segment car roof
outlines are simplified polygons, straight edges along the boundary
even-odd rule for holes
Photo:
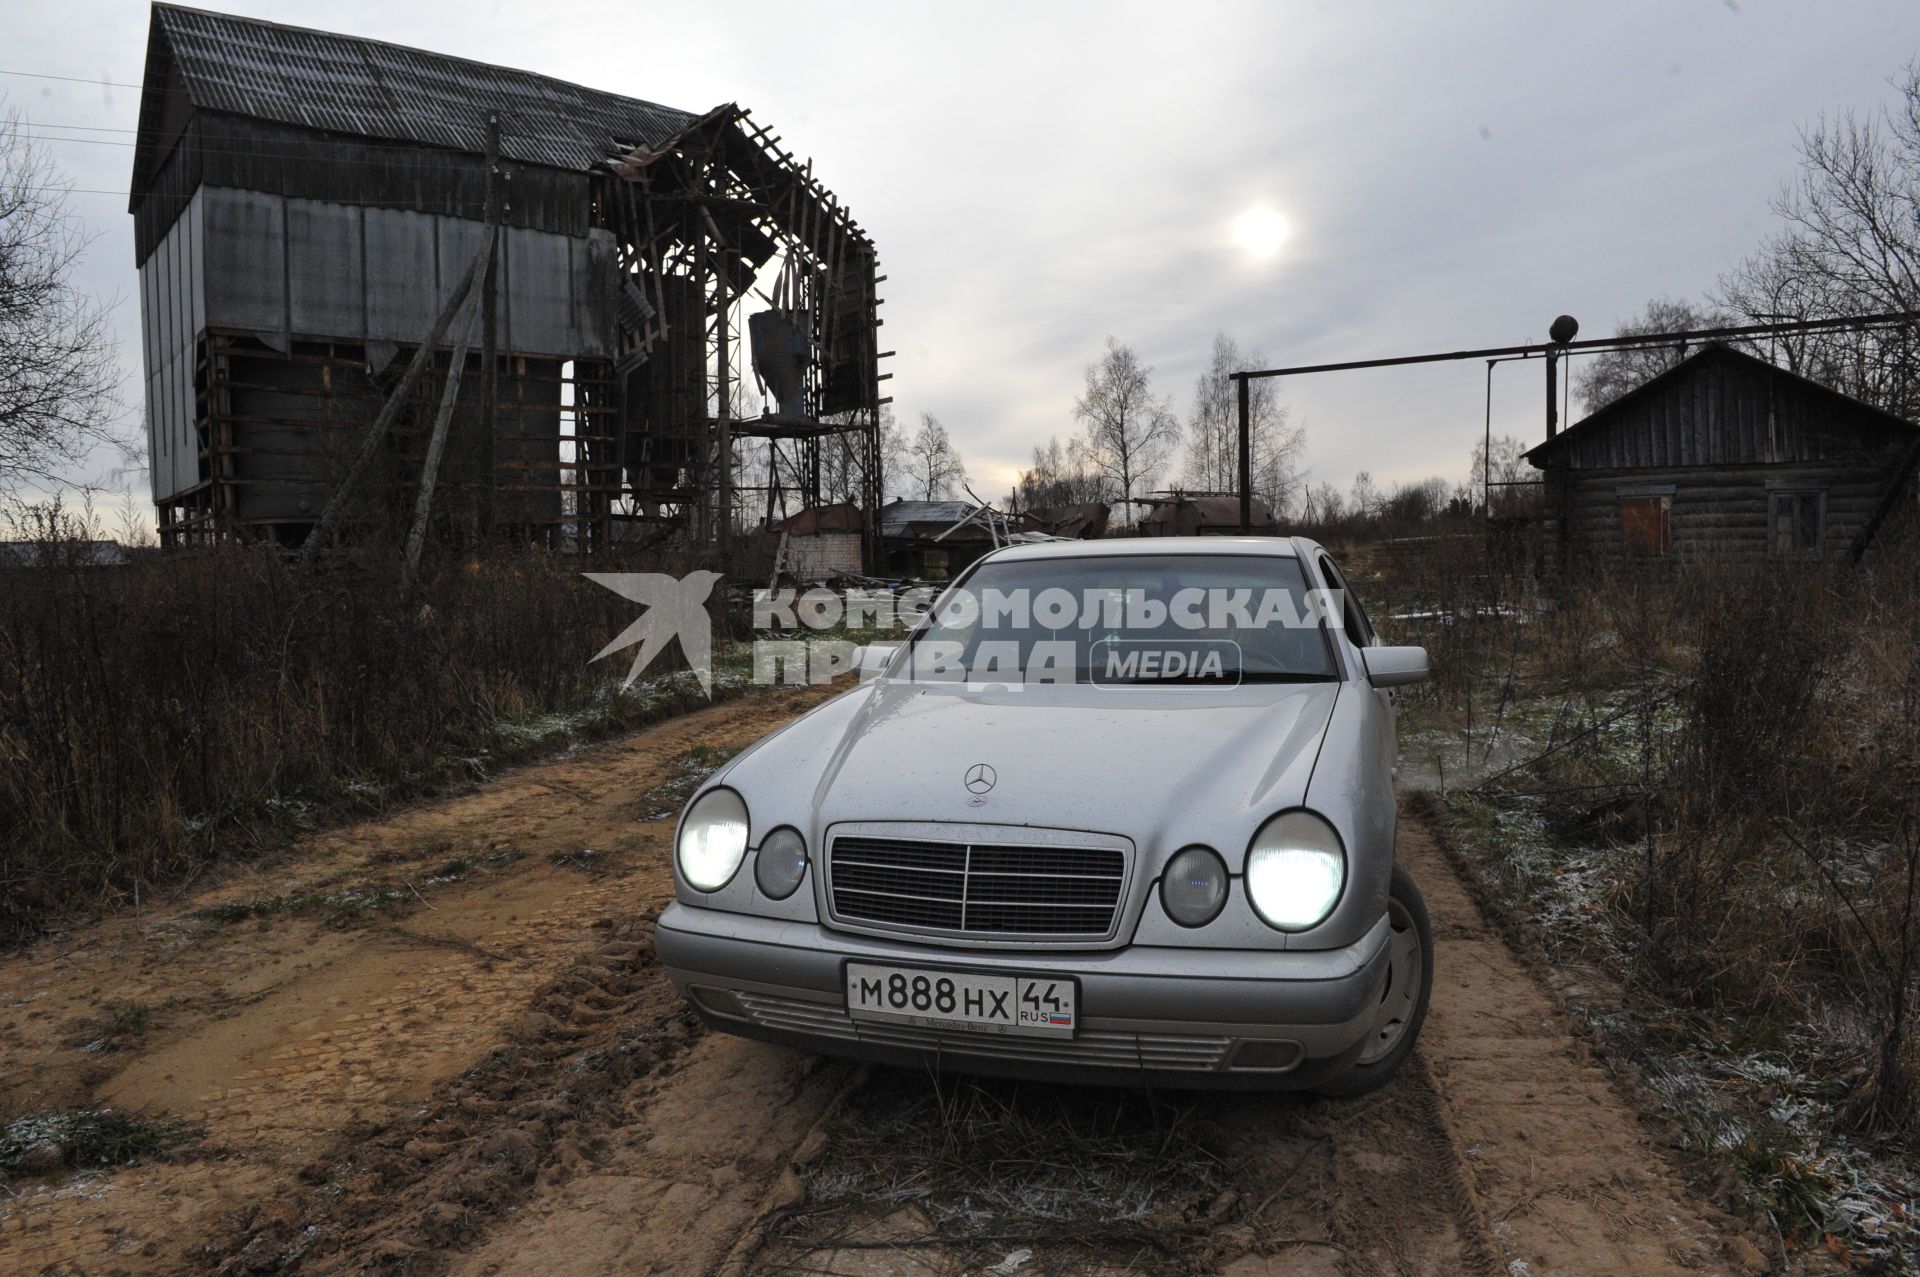
[[[1004,547],[985,556],[996,563],[1051,559],[1152,555],[1254,554],[1271,557],[1298,558],[1298,550],[1292,538],[1265,536],[1170,536],[1166,537],[1124,537],[1090,540],[1031,542]]]

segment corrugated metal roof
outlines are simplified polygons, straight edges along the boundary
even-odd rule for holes
[[[911,537],[925,535],[938,535],[954,525],[981,511],[981,507],[967,501],[919,501],[900,499],[882,506],[878,514],[882,535],[888,537]],[[983,521],[954,532],[948,539],[991,536]]]
[[[639,143],[655,149],[699,120],[701,115],[526,72],[370,40],[165,4],[153,5],[153,27],[174,55],[193,106],[311,129],[475,152],[484,152],[487,113],[502,113],[502,152],[508,159],[570,170],[586,170]]]

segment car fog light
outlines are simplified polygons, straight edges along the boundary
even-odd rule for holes
[[[771,899],[780,900],[790,896],[799,885],[807,865],[806,845],[801,834],[790,826],[773,830],[764,840],[756,856],[755,877],[761,891]]]
[[[1248,896],[1257,914],[1269,925],[1284,931],[1303,931],[1327,918],[1342,893],[1346,870],[1344,849],[1336,831],[1321,817],[1298,809],[1272,818],[1261,828],[1251,843],[1244,872]]]
[[[749,830],[747,809],[741,797],[729,788],[714,788],[696,799],[683,818],[677,842],[677,859],[682,874],[691,887],[704,892],[717,891],[732,879],[744,856]]]
[[[1218,915],[1226,900],[1228,876],[1225,864],[1214,851],[1195,845],[1178,852],[1169,862],[1162,876],[1161,893],[1163,906],[1170,917],[1183,926],[1198,927],[1210,922]]]

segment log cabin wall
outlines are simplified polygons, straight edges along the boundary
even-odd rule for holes
[[[1544,539],[1549,569],[1613,570],[1624,566],[1723,560],[1752,562],[1845,559],[1885,505],[1912,502],[1909,463],[1920,435],[1915,425],[1727,346],[1710,346],[1532,450],[1527,457],[1544,474],[1549,533]]]

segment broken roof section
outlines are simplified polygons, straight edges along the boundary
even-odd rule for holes
[[[497,110],[513,121],[501,138],[502,154],[512,160],[572,171],[598,169],[610,156],[640,147],[658,151],[708,113],[690,112],[526,72],[373,40],[166,4],[156,4],[149,40],[147,94],[163,93],[166,81],[150,74],[170,50],[186,96],[195,108],[269,120],[297,127],[477,153],[485,151],[486,115]],[[135,172],[151,173],[167,138],[143,131]]]
[[[982,517],[984,508],[972,502],[952,500],[924,501],[898,499],[880,508],[880,535],[889,538],[939,538],[950,532],[955,536],[986,538],[992,536]],[[957,532],[952,531],[963,522],[967,528]]]

